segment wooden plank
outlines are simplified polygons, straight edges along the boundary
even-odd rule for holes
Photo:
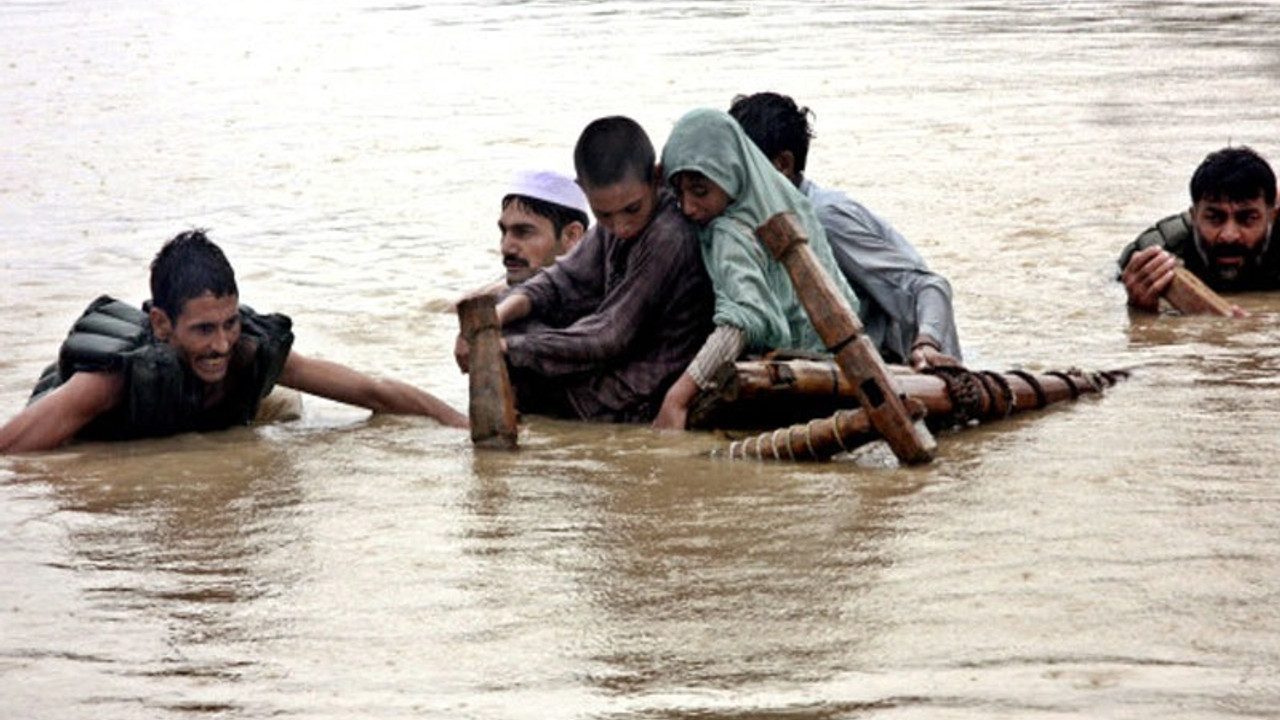
[[[1174,308],[1185,315],[1204,314],[1226,317],[1232,317],[1236,315],[1234,306],[1210,288],[1198,277],[1184,267],[1179,266],[1175,271],[1174,279],[1162,295]]]

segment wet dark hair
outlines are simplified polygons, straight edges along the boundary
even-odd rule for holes
[[[176,322],[186,302],[210,292],[218,298],[238,294],[234,271],[221,249],[208,239],[203,228],[180,233],[163,246],[152,261],[150,282],[153,305],[167,313],[171,321]]]
[[[746,133],[771,162],[785,151],[790,151],[793,155],[795,172],[804,173],[810,141],[814,136],[810,122],[814,114],[809,108],[798,106],[792,98],[775,92],[762,92],[750,95],[739,95],[734,98],[728,113],[736,119]]]
[[[600,188],[633,179],[648,183],[654,178],[656,154],[650,139],[640,125],[630,118],[619,116],[611,116],[598,119],[588,124],[579,137],[574,150],[574,165],[579,180],[585,187]]]
[[[1253,150],[1246,146],[1226,148],[1210,153],[1197,168],[1190,182],[1190,194],[1194,204],[1204,199],[1237,202],[1246,202],[1262,196],[1269,208],[1274,206],[1276,198],[1276,176],[1267,162]]]
[[[590,223],[586,214],[580,210],[537,198],[516,194],[509,194],[502,199],[501,207],[505,210],[512,202],[518,202],[521,207],[534,214],[546,218],[552,223],[554,234],[558,237],[566,226],[574,222],[581,223],[584,228],[589,227]]]

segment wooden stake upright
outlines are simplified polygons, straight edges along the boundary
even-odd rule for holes
[[[806,231],[792,213],[779,213],[757,229],[757,235],[776,260],[784,264],[798,297],[822,341],[835,356],[836,363],[854,383],[860,406],[876,430],[887,442],[900,462],[909,465],[931,462],[937,443],[927,429],[915,423],[878,352],[864,333],[861,323],[809,247]]]
[[[501,335],[495,309],[495,298],[491,295],[477,295],[461,301],[457,308],[462,333],[470,347],[469,390],[469,412],[472,442],[477,446],[507,449],[516,449],[518,432],[514,393],[500,345]]]

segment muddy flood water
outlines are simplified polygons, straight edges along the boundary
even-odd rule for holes
[[[407,380],[465,408],[467,384],[454,365],[452,299],[501,273],[496,223],[506,178],[529,166],[570,171],[572,145],[583,125],[600,115],[632,115],[660,145],[683,112],[763,89],[788,93],[817,114],[809,176],[844,190],[893,223],[951,283],[967,366],[981,370],[1130,369],[1133,377],[1099,397],[941,436],[935,462],[902,469],[882,445],[823,464],[752,464],[710,459],[720,436],[527,419],[518,453],[475,452],[465,432],[306,398],[302,420],[230,431],[0,458],[0,718],[448,718],[455,719],[1272,718],[1280,714],[1280,293],[1236,298],[1252,315],[1236,321],[1130,315],[1115,276],[1118,250],[1153,221],[1188,206],[1188,177],[1208,151],[1243,143],[1280,162],[1280,6],[1273,3],[904,0],[862,3],[569,0],[398,3],[337,0],[138,2],[28,1],[0,4],[0,417],[15,414],[82,307],[103,292],[137,303],[147,298],[147,264],[166,238],[206,226],[236,266],[244,303],[293,317],[299,352]]]

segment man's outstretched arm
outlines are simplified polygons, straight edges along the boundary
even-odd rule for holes
[[[366,408],[378,413],[409,414],[431,417],[448,426],[463,428],[470,427],[466,416],[435,396],[411,385],[394,379],[376,378],[337,363],[302,356],[293,351],[287,358],[278,384],[307,393],[337,401]]]
[[[114,407],[120,400],[123,389],[123,376],[116,373],[81,372],[75,374],[65,383],[28,406],[0,428],[0,454],[48,450],[61,446],[96,417]]]

